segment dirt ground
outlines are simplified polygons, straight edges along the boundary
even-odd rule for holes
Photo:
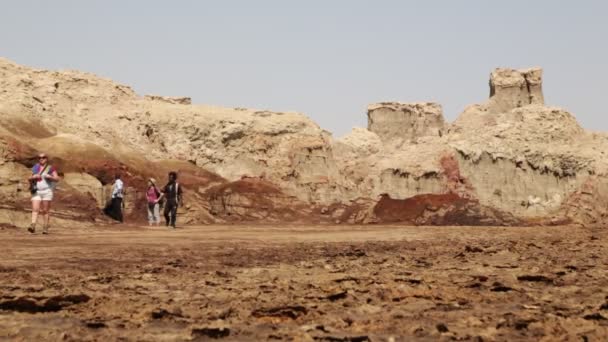
[[[27,235],[24,231],[9,227],[0,228],[0,340],[46,341],[51,340],[137,340],[142,341],[229,340],[364,341],[458,340],[468,341],[557,340],[592,341],[607,340],[608,329],[608,230],[572,227],[488,228],[480,227],[318,226],[206,226],[188,227],[171,231],[161,228],[111,226],[90,228],[55,228],[49,236]]]

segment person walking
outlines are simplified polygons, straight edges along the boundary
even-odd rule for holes
[[[162,193],[161,198],[165,197],[164,215],[167,227],[171,227],[174,229],[176,225],[176,219],[178,206],[182,204],[182,188],[177,181],[177,173],[172,171],[168,175],[168,182],[164,188]]]
[[[31,223],[27,230],[31,233],[35,233],[37,223],[39,215],[42,215],[43,219],[43,234],[49,234],[50,215],[51,203],[53,199],[53,194],[56,182],[60,180],[56,169],[49,164],[47,155],[41,152],[38,156],[39,163],[35,164],[32,170],[32,174],[29,179],[32,196],[31,200],[32,204],[32,212]]]
[[[148,181],[148,187],[146,193],[146,197],[148,205],[147,207],[149,224],[151,226],[160,224],[160,205],[161,193],[157,187],[156,188],[156,183],[155,179],[151,178]]]
[[[123,222],[123,215],[122,210],[123,208],[124,184],[119,174],[117,174],[112,188],[111,201],[107,207],[104,210],[105,213],[116,221]]]

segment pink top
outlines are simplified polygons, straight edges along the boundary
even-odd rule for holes
[[[155,187],[149,187],[146,193],[146,198],[147,196],[148,203],[155,203],[157,200],[159,196],[159,195]]]

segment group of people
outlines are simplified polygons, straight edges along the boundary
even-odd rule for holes
[[[168,227],[175,228],[178,207],[182,202],[182,189],[177,180],[177,172],[170,172],[168,176],[168,181],[164,188],[160,189],[156,186],[156,181],[153,177],[148,179],[148,186],[145,193],[147,203],[148,219],[150,225],[160,225],[160,207],[164,205],[164,212],[165,222]],[[124,183],[121,179],[120,175],[116,175],[112,190],[111,199],[104,210],[107,215],[119,222],[123,222],[123,215],[122,210],[124,207]]]
[[[42,234],[48,234],[50,222],[50,211],[55,185],[60,179],[57,170],[49,163],[47,154],[38,154],[38,161],[32,169],[32,174],[29,178],[32,206],[32,218],[28,230],[32,234],[36,232],[36,226],[40,215],[43,219]],[[177,173],[172,171],[168,176],[168,183],[161,189],[157,188],[156,179],[150,178],[145,194],[147,204],[148,220],[150,225],[160,225],[160,208],[164,205],[164,214],[166,226],[175,229],[178,208],[182,203],[182,188],[177,179]],[[104,209],[104,213],[119,222],[124,222],[123,214],[125,187],[120,175],[116,175],[111,194],[111,199]]]

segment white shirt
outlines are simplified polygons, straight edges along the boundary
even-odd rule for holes
[[[123,183],[120,179],[116,179],[112,189],[112,198],[123,198]]]

